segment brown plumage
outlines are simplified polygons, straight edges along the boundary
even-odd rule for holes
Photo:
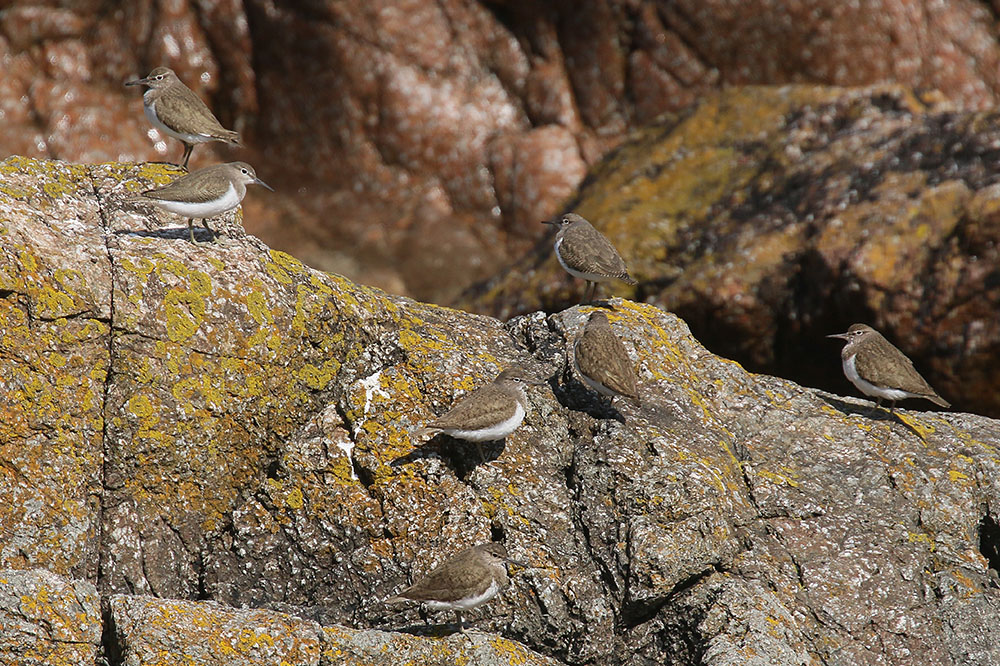
[[[187,167],[194,144],[210,141],[221,141],[239,145],[239,133],[224,128],[201,98],[183,83],[171,69],[164,67],[157,67],[145,78],[129,81],[125,85],[143,85],[149,88],[143,95],[144,111],[151,124],[170,136],[181,141],[185,147],[183,166]]]
[[[479,442],[502,439],[514,431],[523,420],[527,409],[526,385],[544,383],[534,379],[520,367],[513,366],[500,373],[492,383],[483,386],[464,396],[445,413],[414,432],[414,436],[441,433],[460,439],[476,442],[481,458],[486,459]]]
[[[590,295],[584,298],[588,302],[592,299],[598,283],[618,280],[633,285],[638,284],[629,274],[624,261],[609,240],[583,217],[573,213],[567,213],[554,220],[542,222],[559,228],[555,241],[555,253],[558,260],[565,270],[573,276],[587,280]]]
[[[506,548],[501,543],[487,543],[464,550],[395,596],[388,599],[384,603],[391,604],[413,601],[422,603],[432,610],[453,610],[458,618],[460,630],[464,630],[462,611],[473,609],[491,600],[508,582],[505,562],[519,563],[509,559]]]
[[[911,360],[876,330],[866,324],[852,324],[846,333],[827,336],[848,341],[841,352],[842,364],[846,377],[863,393],[876,398],[879,406],[884,398],[891,401],[890,412],[898,400],[915,397],[927,399],[942,407],[950,407],[950,403],[941,397],[915,369]]]
[[[185,175],[164,186],[145,191],[133,197],[134,200],[142,200],[174,213],[187,217],[191,242],[195,242],[192,224],[192,219],[202,219],[203,226],[211,231],[207,223],[207,219],[232,209],[241,203],[246,193],[246,184],[258,184],[268,189],[273,189],[257,177],[253,168],[245,162],[234,162],[213,165]]]
[[[610,322],[604,312],[593,312],[575,346],[574,357],[577,368],[584,380],[591,388],[608,397],[623,396],[639,405],[639,398],[634,368],[624,346],[611,329]]]

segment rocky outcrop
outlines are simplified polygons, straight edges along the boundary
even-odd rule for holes
[[[100,645],[102,626],[99,595],[93,584],[82,579],[70,580],[43,569],[2,569],[0,576],[0,663],[12,665],[35,666],[76,666],[95,663]],[[0,539],[7,540],[1,533]]]
[[[653,306],[613,298],[608,319],[637,366],[642,407],[609,403],[586,390],[566,363],[566,352],[589,314],[588,306],[499,320],[414,302],[313,270],[241,232],[239,210],[222,220],[217,244],[192,246],[181,220],[128,206],[125,194],[170,175],[158,166],[113,163],[85,166],[13,158],[0,164],[0,379],[4,435],[0,444],[0,567],[60,576],[60,602],[83,617],[75,647],[83,660],[94,654],[95,587],[103,608],[101,650],[110,663],[147,664],[201,654],[207,663],[381,663],[378,659],[437,663],[682,664],[910,664],[992,664],[1000,655],[996,570],[1000,565],[1000,425],[984,417],[954,413],[870,413],[869,405],[746,371],[702,347],[679,318]],[[381,601],[468,544],[502,539],[516,560],[508,590],[474,615],[477,634],[457,637],[432,614],[437,629],[424,631],[415,607],[387,608]],[[443,437],[413,442],[408,433],[514,361],[553,379],[530,390],[526,422],[504,442],[487,445],[485,463],[470,446]],[[23,655],[58,608],[29,615],[5,654]],[[24,603],[31,576],[21,573],[5,607]]]
[[[994,10],[985,2],[915,3],[904,0],[843,1],[601,0],[547,2],[457,0],[362,3],[217,2],[209,0],[47,3],[22,0],[0,9],[0,119],[0,153],[81,161],[179,159],[180,144],[149,133],[136,91],[121,84],[159,65],[171,66],[208,101],[225,126],[244,132],[247,150],[205,146],[194,153],[195,166],[237,156],[250,162],[279,193],[248,200],[251,231],[309,263],[442,303],[476,279],[484,279],[525,250],[537,232],[532,223],[558,210],[591,165],[633,129],[727,85],[803,83],[849,86],[891,82],[941,90],[945,97],[973,109],[995,105],[1000,89],[1000,48]]]
[[[213,602],[192,602],[120,595],[111,599],[116,645],[121,651],[113,657],[128,664],[196,663],[200,666],[247,666],[285,663],[300,666],[393,666],[404,663],[438,666],[473,664],[485,666],[558,666],[557,662],[532,652],[516,642],[477,632],[433,638],[420,637],[398,632],[389,633],[376,630],[358,630],[337,626],[321,626],[314,622],[274,612],[259,610],[238,610]]]
[[[909,354],[934,387],[959,408],[991,415],[1000,414],[1000,294],[997,290],[1000,139],[994,112],[972,113],[926,103],[899,89],[853,90],[806,87],[736,89],[708,97],[686,114],[666,117],[634,135],[594,171],[572,207],[612,237],[640,284],[637,290],[615,289],[680,314],[707,347],[755,368],[832,390],[853,391],[841,373],[836,346],[823,339],[857,321],[875,326]],[[469,294],[465,305],[505,317],[539,308],[554,312],[578,301],[583,289],[557,265],[548,239],[494,282]]]

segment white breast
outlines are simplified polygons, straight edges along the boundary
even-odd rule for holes
[[[488,588],[480,595],[469,597],[452,602],[432,601],[427,601],[423,602],[430,610],[446,610],[461,611],[474,609],[495,597],[499,591],[499,587],[495,579],[493,580]]]
[[[897,389],[879,387],[870,383],[861,377],[856,368],[856,354],[849,357],[843,361],[843,370],[848,379],[862,392],[867,395],[892,401],[901,400],[908,397],[917,397],[910,393]]]
[[[525,416],[525,409],[518,400],[516,407],[515,413],[508,419],[492,427],[476,430],[444,430],[445,433],[453,437],[469,441],[492,441],[504,438],[515,430],[521,423]]]
[[[209,218],[234,208],[241,202],[242,198],[234,185],[230,183],[228,188],[222,196],[212,201],[195,203],[171,201],[165,201],[150,199],[152,203],[166,210],[188,218],[197,219]]]

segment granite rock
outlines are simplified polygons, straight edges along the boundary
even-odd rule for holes
[[[715,351],[759,370],[830,390],[856,392],[842,375],[836,344],[823,338],[856,322],[871,324],[912,358],[926,379],[957,408],[990,415],[1000,415],[1000,323],[994,315],[1000,307],[997,266],[1000,144],[995,111],[963,111],[898,88],[844,89],[792,86],[781,88],[737,88],[707,97],[684,113],[667,116],[634,134],[594,170],[570,207],[595,223],[616,244],[640,285],[634,290],[615,285],[607,291],[658,305],[682,316],[700,340]],[[581,298],[582,283],[567,276],[553,257],[549,238],[493,280],[467,293],[465,306],[503,317],[539,309],[556,312]]]
[[[73,589],[96,589],[103,609],[103,655],[113,666],[196,654],[223,664],[238,661],[364,662],[387,644],[398,661],[483,659],[574,665],[709,664],[993,664],[1000,655],[997,573],[1000,563],[1000,424],[981,415],[903,410],[873,413],[868,404],[752,372],[703,348],[680,318],[651,305],[615,298],[606,303],[610,323],[637,367],[642,407],[609,402],[584,388],[565,357],[593,307],[575,307],[550,315],[538,311],[507,322],[416,302],[313,270],[242,232],[239,208],[212,222],[223,232],[215,244],[191,245],[180,219],[127,206],[128,193],[177,173],[159,165],[113,163],[82,166],[17,158],[0,163],[0,299],[9,314],[0,319],[0,376],[17,378],[0,402],[9,430],[0,449],[0,565],[16,570],[47,568]],[[479,637],[454,636],[451,618],[382,602],[468,544],[501,539],[517,561],[504,594],[468,616]],[[468,444],[442,437],[416,442],[409,433],[513,362],[526,364],[550,382],[530,389],[528,417],[506,441],[485,445],[486,462]],[[89,598],[84,618],[93,618],[98,599]],[[90,637],[78,649],[94,654]]]
[[[284,3],[224,0],[36,2],[21,0],[0,8],[0,153],[83,162],[180,159],[180,145],[152,130],[141,114],[138,92],[121,84],[160,65],[169,66],[211,106],[225,126],[244,133],[245,149],[208,145],[195,152],[193,166],[237,158],[248,160],[279,193],[251,204],[251,231],[312,265],[426,299],[447,303],[474,280],[487,278],[528,247],[522,221],[556,213],[584,172],[635,128],[692,104],[706,94],[733,85],[807,83],[847,86],[893,83],[940,91],[944,97],[970,109],[995,106],[1000,92],[1000,48],[994,10],[988,2],[945,2],[804,0],[598,0],[546,2],[472,0]],[[505,151],[515,147],[524,156],[511,160]],[[451,261],[437,261],[443,247]]]

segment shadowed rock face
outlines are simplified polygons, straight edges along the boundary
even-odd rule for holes
[[[195,167],[236,158],[248,160],[279,193],[248,203],[251,231],[311,264],[423,298],[446,302],[475,280],[486,278],[528,247],[537,220],[557,212],[591,165],[635,128],[725,85],[802,82],[849,86],[889,82],[941,90],[945,97],[973,109],[995,105],[1000,87],[996,20],[987,2],[914,3],[904,0],[846,1],[600,0],[545,2],[456,0],[392,2],[182,2],[89,0],[56,7],[14,2],[0,11],[0,55],[5,67],[0,86],[0,153],[81,161],[180,159],[179,143],[149,134],[137,91],[121,84],[160,65],[170,66],[209,103],[225,126],[241,131],[248,148],[202,147],[195,152]]]
[[[640,285],[633,295],[683,316],[706,346],[761,371],[773,372],[811,385],[854,392],[841,373],[837,344],[823,337],[861,321],[876,327],[909,355],[932,385],[959,409],[1000,415],[1000,300],[997,245],[1000,241],[1000,139],[995,112],[967,112],[926,104],[901,89],[852,90],[806,87],[736,89],[708,97],[683,115],[668,116],[638,132],[594,169],[571,207],[595,223],[616,244]],[[583,289],[564,275],[552,254],[551,240],[545,240],[503,276],[466,296],[466,306],[504,316],[539,309],[556,311],[578,300]],[[629,294],[628,288],[614,287],[610,293]]]
[[[33,627],[78,664],[98,652],[97,606],[103,607],[103,644],[111,663],[145,664],[198,653],[210,664],[334,663],[345,654],[364,664],[436,658],[427,663],[674,664],[745,664],[753,654],[777,664],[857,663],[990,664],[1000,652],[997,587],[1000,425],[982,416],[906,411],[868,416],[868,403],[809,390],[782,379],[749,373],[703,348],[680,319],[655,307],[613,298],[608,320],[636,365],[643,408],[608,401],[586,390],[566,364],[566,354],[592,308],[530,314],[507,322],[410,301],[318,272],[242,233],[238,209],[212,224],[223,232],[216,245],[190,245],[182,219],[125,206],[125,194],[160,182],[172,173],[158,166],[113,163],[90,166],[12,158],[0,164],[0,423],[0,568],[0,617],[18,620],[18,634],[0,636],[0,656],[5,663],[56,663],[22,658]],[[475,613],[477,628],[505,637],[426,639],[396,633],[420,623],[415,608],[388,609],[380,602],[470,543],[501,539],[526,568],[512,567],[510,589]],[[554,378],[547,387],[531,387],[526,422],[502,443],[486,444],[487,464],[466,444],[441,437],[417,444],[407,434],[515,361]],[[86,622],[56,622],[70,612]]]

